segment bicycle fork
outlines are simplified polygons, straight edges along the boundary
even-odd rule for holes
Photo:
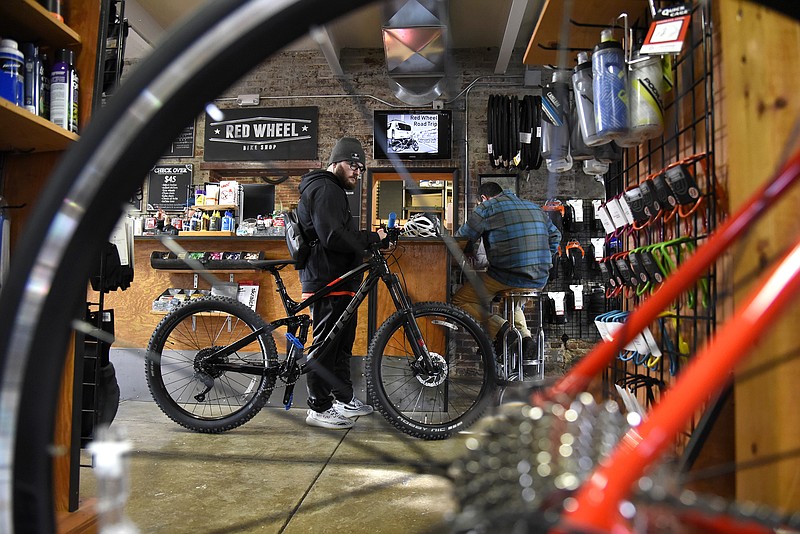
[[[434,363],[417,322],[413,312],[413,306],[411,302],[403,289],[398,276],[394,273],[388,272],[382,277],[393,300],[397,310],[404,314],[405,334],[407,340],[411,346],[414,354],[414,361],[411,365],[415,372],[418,372],[429,376],[435,374],[438,370]]]

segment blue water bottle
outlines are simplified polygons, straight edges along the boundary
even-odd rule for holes
[[[604,29],[601,34],[601,42],[594,49],[592,59],[594,110],[597,135],[604,139],[614,139],[625,135],[628,130],[628,109],[626,101],[626,67],[623,49],[620,42],[613,39],[612,29]]]

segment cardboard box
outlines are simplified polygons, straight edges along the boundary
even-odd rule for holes
[[[254,311],[256,311],[256,307],[259,289],[259,285],[252,281],[245,282],[244,281],[239,284],[237,296],[238,301],[250,307]]]
[[[427,193],[425,194],[412,195],[412,207],[435,207],[440,208],[442,203],[442,193]]]
[[[233,180],[221,180],[219,183],[219,200],[218,204],[227,206],[232,205],[238,205],[238,197],[239,189],[238,182]]]
[[[152,302],[152,312],[168,313],[179,307],[185,303],[197,298],[201,298],[210,294],[209,290],[186,289],[178,288],[169,288],[161,293],[157,299]]]

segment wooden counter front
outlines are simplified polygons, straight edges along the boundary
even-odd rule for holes
[[[145,348],[153,331],[164,315],[152,312],[152,303],[166,288],[194,288],[194,275],[191,271],[179,272],[153,269],[150,265],[151,252],[168,250],[156,237],[136,237],[134,247],[134,280],[127,290],[110,292],[105,295],[104,309],[114,309],[115,334],[121,346]],[[403,241],[395,253],[397,264],[390,260],[392,270],[401,274],[412,301],[448,301],[448,284],[449,263],[446,247],[440,239],[408,239]],[[277,259],[289,257],[283,237],[252,238],[248,237],[214,238],[192,237],[176,237],[175,241],[188,251],[263,251],[266,259]],[[213,272],[212,276],[224,282],[230,281],[231,274],[236,282],[253,281],[259,285],[256,311],[268,321],[285,315],[272,276],[268,273],[257,271],[233,271]],[[359,322],[354,355],[365,355],[368,347],[368,333],[367,306],[362,306],[359,312]],[[384,287],[379,287],[375,315],[378,326],[394,311],[394,307]],[[280,272],[291,297],[299,300],[301,292],[299,276],[293,268],[289,267]],[[210,283],[199,275],[197,289],[210,289]],[[97,303],[97,294],[90,295],[89,299]]]

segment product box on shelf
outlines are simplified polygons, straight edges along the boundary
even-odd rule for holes
[[[199,262],[204,270],[248,270],[253,268],[248,262],[252,260],[262,260],[266,257],[264,251],[193,251],[180,255],[167,251],[152,251],[150,258],[150,264],[153,269],[180,270],[191,270],[193,265],[185,261],[186,257]]]
[[[170,312],[193,299],[201,298],[212,294],[209,290],[188,289],[178,288],[168,288],[152,302],[152,311],[157,312]]]
[[[219,204],[225,206],[234,206],[238,205],[238,197],[239,189],[238,182],[233,180],[221,180],[219,183]]]
[[[241,281],[239,283],[237,297],[238,301],[248,306],[254,311],[256,311],[256,307],[259,289],[259,285],[254,281]]]
[[[442,195],[438,193],[426,193],[420,194],[412,195],[412,207],[440,207],[442,203]]]

